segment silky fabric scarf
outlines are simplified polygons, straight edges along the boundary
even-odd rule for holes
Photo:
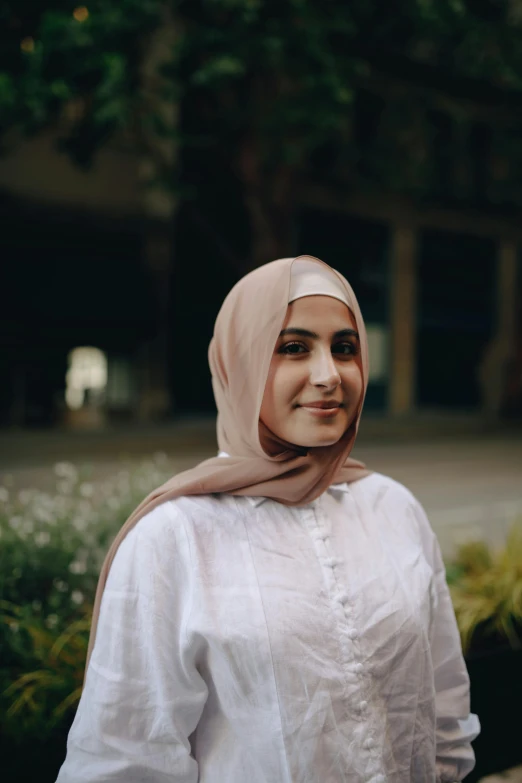
[[[241,279],[228,294],[216,319],[214,334],[209,347],[209,361],[217,411],[217,435],[219,450],[232,456],[211,458],[173,477],[146,497],[120,529],[104,561],[97,586],[87,658],[88,663],[93,648],[102,596],[112,562],[120,543],[137,522],[157,506],[176,497],[217,493],[267,497],[289,506],[305,505],[320,496],[331,484],[356,481],[370,473],[361,462],[348,458],[356,437],[368,380],[368,350],[365,326],[353,290],[344,277],[321,261],[310,256],[277,260],[256,269]],[[259,421],[260,410],[272,355],[286,316],[290,294],[293,263],[303,260],[319,265],[318,271],[328,271],[327,277],[333,276],[354,317],[359,335],[363,378],[363,391],[354,420],[341,439],[333,445],[307,449],[282,441]]]

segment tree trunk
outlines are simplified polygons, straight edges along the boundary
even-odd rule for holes
[[[296,252],[296,206],[297,176],[296,171],[291,165],[281,164],[272,168],[263,166],[259,147],[253,139],[247,139],[244,143],[239,156],[239,172],[244,186],[245,202],[250,221],[251,235],[251,252],[247,267],[251,269],[276,259],[291,256]]]

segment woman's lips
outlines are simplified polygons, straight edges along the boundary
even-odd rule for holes
[[[311,404],[309,405],[303,405],[299,406],[304,410],[315,416],[323,418],[329,418],[334,417],[338,414],[341,409],[341,405],[336,403],[335,407],[322,407],[318,404]]]

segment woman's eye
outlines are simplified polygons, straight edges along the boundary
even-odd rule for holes
[[[344,343],[339,343],[333,346],[332,351],[336,353],[340,353],[344,355],[355,355],[357,352],[357,346],[350,342],[346,342]]]
[[[294,355],[299,354],[306,351],[306,347],[300,343],[296,342],[291,342],[293,343],[288,343],[284,345],[279,349],[279,353]]]

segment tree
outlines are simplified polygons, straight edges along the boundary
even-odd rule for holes
[[[0,21],[3,36],[0,76],[0,113],[4,130],[18,126],[32,132],[61,117],[67,128],[61,147],[78,162],[85,166],[114,133],[124,134],[145,162],[149,192],[178,194],[179,170],[179,145],[204,144],[227,158],[240,182],[251,228],[251,254],[243,269],[292,252],[294,223],[299,191],[307,176],[311,157],[326,145],[341,149],[353,146],[352,128],[354,97],[373,80],[385,76],[412,85],[419,83],[450,96],[504,105],[522,86],[521,7],[519,0],[391,0],[383,14],[383,5],[360,0],[349,3],[336,0],[90,0],[88,7],[76,6],[68,0],[49,0],[30,12],[13,1],[4,4]],[[178,114],[189,101],[198,104],[202,126],[182,135]],[[390,153],[384,165],[394,165]]]

